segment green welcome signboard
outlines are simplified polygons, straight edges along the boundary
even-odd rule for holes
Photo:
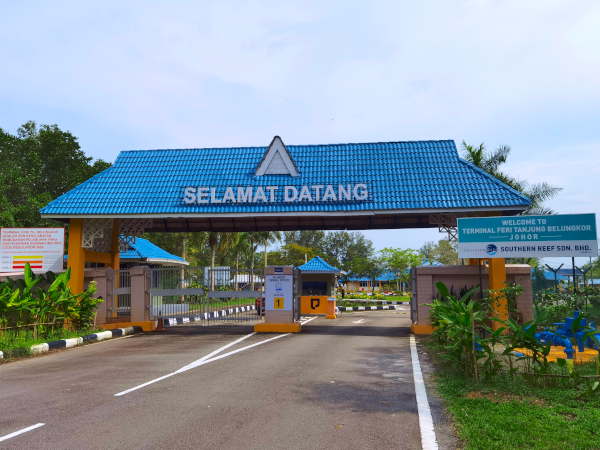
[[[570,214],[564,215],[522,216],[474,218],[458,218],[458,252],[460,258],[490,258],[578,256],[593,257],[598,256],[598,251],[595,214]]]

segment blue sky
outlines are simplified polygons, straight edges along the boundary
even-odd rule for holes
[[[3,63],[0,72],[0,127],[13,133],[25,120],[57,124],[77,135],[86,154],[112,161],[121,149],[267,145],[275,133],[291,144],[450,138],[475,144],[484,141],[490,149],[505,143],[513,148],[507,172],[531,182],[546,181],[565,188],[549,205],[561,213],[600,212],[600,3],[596,1],[470,1],[385,1],[187,2],[183,1],[5,2],[0,8],[0,48]],[[419,247],[425,241],[441,238],[436,230],[367,231],[377,246]]]

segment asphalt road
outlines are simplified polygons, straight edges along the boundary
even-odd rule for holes
[[[264,341],[269,341],[161,380],[116,398],[115,394],[171,373],[250,333],[250,328],[240,327],[231,330],[207,330],[192,326],[181,326],[162,333],[137,335],[0,365],[0,437],[38,423],[45,425],[0,443],[0,448],[89,449],[172,448],[262,449],[419,449],[421,444],[411,365],[406,311],[376,311],[347,314],[336,320],[316,319],[305,325],[301,334],[272,339],[280,335],[255,334],[222,351],[221,355]]]

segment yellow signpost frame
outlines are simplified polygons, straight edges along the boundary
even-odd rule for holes
[[[99,252],[83,248],[82,244],[84,219],[72,218],[69,222],[68,257],[68,266],[71,270],[71,275],[69,283],[72,292],[76,294],[83,292],[84,288],[84,272],[86,262],[100,263],[112,268],[114,271],[114,278],[115,288],[119,288],[119,277],[120,261],[119,240],[120,222],[118,218],[113,220],[111,239],[111,252]],[[115,304],[113,308],[113,317],[117,317],[117,305]],[[117,297],[114,295],[114,302],[117,302]]]
[[[499,291],[506,287],[506,266],[504,258],[490,258],[488,261],[488,289],[496,292],[493,294],[496,298],[494,303],[492,305],[492,316],[502,320],[507,320],[509,315],[507,298],[499,293]],[[483,263],[483,259],[472,258],[468,260],[468,265],[479,265]],[[500,328],[502,324],[493,320],[492,327],[494,330]]]

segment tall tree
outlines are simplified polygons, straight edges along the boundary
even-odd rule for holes
[[[338,231],[334,232],[328,232],[325,236],[322,248],[317,252],[322,256],[330,263],[343,270],[348,272],[352,260],[359,257],[373,257],[375,253],[373,243],[360,232],[355,232]]]
[[[292,244],[296,244],[303,247],[315,249],[322,249],[325,238],[326,232],[319,230],[301,230],[299,231],[290,231],[284,232],[284,241],[285,245]]]
[[[264,267],[266,268],[268,261],[268,249],[269,245],[280,242],[282,237],[281,232],[277,231],[268,231],[266,232],[258,232],[254,233],[254,234],[263,246],[264,250],[263,255],[263,259]]]
[[[390,271],[394,273],[396,277],[397,289],[400,290],[399,281],[408,281],[408,275],[407,270],[417,266],[421,263],[422,259],[418,252],[412,249],[407,249],[391,248],[387,247],[380,251],[384,265]]]
[[[288,243],[290,244],[285,244],[282,248],[283,255],[285,263],[290,265],[297,266],[304,264],[307,260],[311,259],[316,256],[317,256],[318,252],[316,249],[302,246],[298,244],[294,243]]]
[[[359,256],[352,259],[349,264],[349,273],[354,276],[361,277],[367,277],[371,282],[371,289],[374,293],[376,277],[381,274],[384,268],[382,259],[374,256]]]
[[[108,167],[109,163],[86,156],[80,148],[77,138],[70,133],[59,129],[57,125],[43,125],[38,128],[34,122],[28,122],[19,128],[16,135],[11,135],[0,128],[0,226],[49,226],[52,222],[41,218],[38,210],[52,200]]]
[[[544,182],[531,184],[523,180],[519,180],[510,176],[502,171],[502,165],[506,163],[511,150],[510,146],[501,146],[493,151],[488,151],[483,143],[476,147],[468,144],[463,140],[463,157],[469,162],[480,168],[489,174],[497,178],[529,198],[532,202],[524,214],[535,215],[552,214],[555,212],[549,208],[544,206],[544,202],[556,196],[562,188],[556,187]]]
[[[432,263],[437,262],[446,265],[455,265],[459,264],[460,260],[456,249],[456,245],[446,239],[440,239],[437,243],[431,242],[427,242],[420,248],[418,252],[421,256],[424,262]]]

